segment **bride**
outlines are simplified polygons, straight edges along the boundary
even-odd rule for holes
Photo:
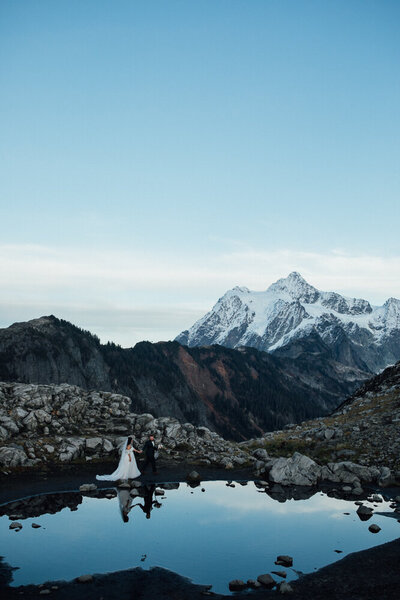
[[[105,481],[114,481],[124,479],[132,479],[137,477],[141,474],[138,468],[134,454],[135,453],[143,453],[132,446],[132,438],[130,435],[121,447],[121,457],[117,468],[111,475],[97,475],[95,479]]]

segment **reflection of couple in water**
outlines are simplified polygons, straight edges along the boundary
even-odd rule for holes
[[[142,467],[143,474],[146,468],[150,463],[153,473],[157,474],[156,465],[156,459],[158,454],[158,450],[163,447],[161,444],[155,445],[154,435],[149,435],[148,439],[144,445],[143,450],[136,449],[133,444],[133,437],[129,436],[122,444],[120,448],[120,460],[117,468],[111,475],[97,475],[95,479],[105,481],[113,481],[138,478],[141,474],[136,464],[135,454],[145,454],[145,460]]]
[[[133,504],[133,499],[130,495],[130,490],[122,489],[117,489],[120,510],[122,518],[125,523],[129,521],[128,513],[136,506],[139,506],[146,515],[146,519],[150,519],[151,513],[154,506],[159,508],[162,504],[152,498],[155,491],[155,485],[147,485],[143,487],[144,493],[143,500],[144,500],[143,504],[139,503]]]

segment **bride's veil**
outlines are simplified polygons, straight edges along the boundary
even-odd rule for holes
[[[124,451],[127,445],[128,440],[128,436],[119,446],[120,458],[117,469],[120,467],[124,458]]]

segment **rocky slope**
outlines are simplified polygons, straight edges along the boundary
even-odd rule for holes
[[[102,390],[129,396],[132,400],[132,412],[149,412],[158,417],[171,416],[181,421],[206,426],[228,438],[239,440],[257,436],[264,431],[283,427],[287,422],[297,422],[318,415],[326,414],[340,403],[368,374],[344,365],[335,360],[326,344],[311,337],[298,342],[288,357],[274,356],[250,348],[234,350],[219,346],[186,348],[175,342],[152,344],[145,341],[128,350],[112,344],[101,345],[97,337],[51,315],[23,323],[17,323],[8,328],[0,330],[0,381],[17,381],[27,383],[55,384],[68,383],[89,390]]]
[[[284,430],[267,433],[260,439],[239,444],[248,449],[252,448],[261,451],[260,456],[270,457],[291,456],[295,450],[314,459],[322,466],[337,461],[352,461],[363,467],[369,468],[378,466],[390,482],[389,470],[392,478],[400,483],[400,361],[368,382],[338,408],[331,416],[304,422],[298,425],[287,425]]]
[[[400,300],[389,298],[381,307],[371,306],[367,300],[344,297],[334,292],[323,292],[308,284],[298,273],[293,272],[287,278],[278,280],[264,292],[254,292],[244,287],[235,287],[220,298],[211,311],[176,338],[180,343],[190,346],[218,344],[233,348],[248,346],[270,352],[280,350],[281,355],[292,355],[298,341],[312,337],[316,341],[314,353],[318,353],[318,343],[322,342],[331,352],[334,359],[345,366],[375,373],[400,359]]]

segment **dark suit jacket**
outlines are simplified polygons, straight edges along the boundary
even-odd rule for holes
[[[156,449],[156,448],[150,440],[147,440],[143,448],[143,452],[150,458],[154,457],[154,453]]]

